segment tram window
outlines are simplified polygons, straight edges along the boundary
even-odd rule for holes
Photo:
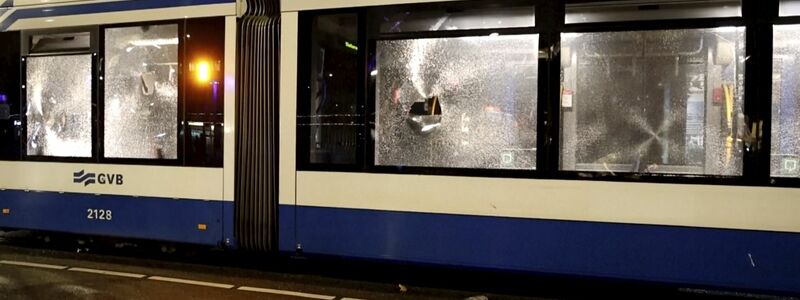
[[[20,146],[22,130],[22,121],[20,113],[20,36],[18,32],[9,32],[7,33],[0,33],[0,43],[6,46],[0,48],[0,160],[17,160],[21,157]]]
[[[570,1],[566,7],[566,24],[583,23],[628,21],[649,20],[680,19],[742,17],[741,6],[741,0],[713,0],[691,1],[662,0],[658,1],[640,0],[638,1],[610,1],[602,2]]]
[[[71,55],[28,57],[26,62],[27,140],[27,156],[69,157],[92,157],[92,55]]]
[[[356,164],[358,131],[361,124],[357,98],[357,84],[359,59],[358,18],[356,14],[332,14],[312,17],[308,73],[310,77],[306,78],[307,98],[299,103],[298,117],[299,145],[307,145],[308,157],[300,160],[315,164]]]
[[[108,158],[164,159],[177,159],[178,81],[178,47],[179,41],[177,24],[115,28],[105,29],[105,78],[104,125],[104,156]]]
[[[185,52],[183,57],[187,66],[184,81],[184,86],[181,90],[184,94],[184,112],[182,126],[182,130],[185,165],[189,166],[210,167],[219,167],[223,166],[224,134],[224,91],[225,23],[224,18],[188,19],[185,24]]]
[[[800,79],[800,38],[800,25],[775,25],[774,30],[772,109],[771,175],[777,177],[800,177],[800,87],[797,83]]]
[[[370,14],[380,18],[380,32],[384,33],[407,32],[437,31],[504,28],[529,27],[535,27],[535,11],[534,6],[528,6],[454,9],[454,8],[427,10],[418,11],[411,9],[385,8],[374,11]]]
[[[377,41],[377,70],[375,74],[376,130],[375,165],[491,169],[535,169],[538,53],[538,34],[525,35],[475,36],[471,37],[389,40]]]
[[[627,32],[575,33],[562,33],[561,170],[584,171],[738,176],[742,174],[742,141],[747,133],[743,115],[744,61],[744,29],[735,27],[724,28]]]
[[[799,16],[800,14],[800,0],[780,0],[780,16]]]

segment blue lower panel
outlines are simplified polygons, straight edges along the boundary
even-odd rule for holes
[[[51,231],[81,234],[168,241],[184,243],[216,245],[231,237],[233,225],[233,202],[186,200],[156,198],[117,196],[78,194],[64,194],[44,192],[0,191],[0,208],[9,209],[11,214],[0,216],[0,227],[9,228]],[[98,210],[111,211],[111,220],[90,219],[89,210]],[[198,224],[206,224],[207,229],[203,231],[198,229]]]
[[[310,253],[484,268],[605,277],[767,291],[800,292],[800,234],[659,226],[450,215],[325,208],[283,205],[280,209],[282,251],[294,251],[295,244],[301,244],[305,253]],[[285,226],[283,220],[296,220],[295,227]]]

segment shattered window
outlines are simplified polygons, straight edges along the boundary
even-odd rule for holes
[[[800,37],[800,25],[779,25],[774,27],[773,77],[772,96],[772,114],[771,175],[778,177],[800,177],[800,87],[798,83],[800,79]]]
[[[74,157],[92,157],[92,55],[68,55],[67,56],[29,57],[26,62],[27,120],[27,156]]]
[[[713,175],[742,175],[743,140],[748,136],[743,113],[744,72],[744,29],[735,27],[707,29],[588,33],[566,33],[562,34],[561,105],[561,169],[579,171]]]
[[[376,80],[376,134],[375,165],[458,168],[503,169],[534,169],[536,158],[536,135],[538,48],[538,35],[524,35],[502,36],[493,35],[475,37],[387,40],[377,42],[377,70],[371,74]]]
[[[163,159],[177,159],[178,74],[178,24],[113,28],[105,30],[105,78],[104,127],[104,156],[110,158]]]

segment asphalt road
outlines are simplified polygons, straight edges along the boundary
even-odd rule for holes
[[[324,276],[263,271],[256,269],[171,261],[168,256],[157,259],[93,253],[80,248],[70,251],[66,249],[48,249],[39,245],[19,245],[0,240],[0,299],[330,299],[470,299],[535,299],[521,297],[418,287],[409,285],[342,279]]]
[[[261,253],[247,253],[239,251],[219,251],[147,242],[96,241],[86,237],[39,235],[26,232],[0,232],[0,300],[5,299],[317,299],[340,300],[373,299],[467,299],[471,300],[522,299],[797,299],[785,296],[757,295],[733,291],[706,290],[701,287],[680,287],[596,279],[485,272],[473,270],[444,270],[440,267],[427,267],[384,264],[349,260],[289,259]]]

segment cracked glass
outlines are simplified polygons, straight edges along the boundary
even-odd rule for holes
[[[561,169],[575,171],[738,176],[742,174],[743,143],[748,137],[743,111],[745,42],[743,28],[736,27],[706,29],[586,33],[566,33],[562,34],[561,105]]]
[[[104,115],[104,156],[110,158],[161,159],[177,159],[178,70],[178,25],[171,24],[106,29],[105,34],[105,92]]]
[[[800,87],[797,82],[800,78],[800,50],[798,46],[800,42],[800,25],[776,25],[774,31],[772,106],[771,175],[777,177],[800,177]]]
[[[92,157],[92,55],[67,55],[65,56],[35,57],[27,58],[26,66],[27,118],[27,156],[72,157]]]
[[[538,35],[521,35],[493,36],[394,40],[377,41],[377,69],[371,74],[376,84],[375,97],[376,104],[375,165],[453,168],[499,169],[536,169],[536,134],[538,51]]]

